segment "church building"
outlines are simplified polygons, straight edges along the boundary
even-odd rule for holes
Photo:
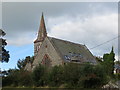
[[[74,63],[78,63],[82,64],[83,63],[88,62],[95,65],[96,64],[97,64],[96,60],[95,58],[86,46],[84,45],[79,44],[68,41],[63,40],[47,36],[47,32],[46,28],[43,14],[42,13],[41,22],[40,20],[40,25],[37,38],[34,42],[34,60],[31,64],[31,60],[30,62],[29,60],[25,67],[25,70],[31,71],[37,66],[40,64],[41,64],[47,67],[51,67],[57,65],[64,65],[66,63],[70,63],[70,62]]]

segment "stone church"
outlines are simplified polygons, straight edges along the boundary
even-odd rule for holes
[[[40,20],[40,25],[37,38],[34,42],[34,60],[31,64],[31,60],[30,62],[29,60],[25,67],[26,70],[31,71],[38,65],[41,64],[46,66],[49,67],[57,65],[65,65],[63,64],[71,62],[74,63],[81,63],[79,64],[86,62],[88,62],[92,64],[97,64],[97,63],[94,56],[92,54],[86,46],[84,45],[79,44],[68,41],[63,40],[47,36],[47,31],[45,25],[44,17],[42,13],[41,22]]]

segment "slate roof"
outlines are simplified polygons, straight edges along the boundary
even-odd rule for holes
[[[89,62],[93,64],[97,64],[97,63],[94,56],[92,54],[89,50],[85,45],[78,44],[63,40],[54,38],[52,37],[48,37],[48,38],[56,50],[65,62],[75,61],[80,63],[83,62]]]

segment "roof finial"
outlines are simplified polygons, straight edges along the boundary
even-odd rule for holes
[[[42,11],[42,18],[44,16]]]

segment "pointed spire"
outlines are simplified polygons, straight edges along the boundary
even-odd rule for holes
[[[40,20],[40,25],[38,33],[37,40],[34,42],[38,41],[42,41],[46,38],[44,37],[47,37],[47,34],[45,24],[43,12],[42,11],[41,22]]]

